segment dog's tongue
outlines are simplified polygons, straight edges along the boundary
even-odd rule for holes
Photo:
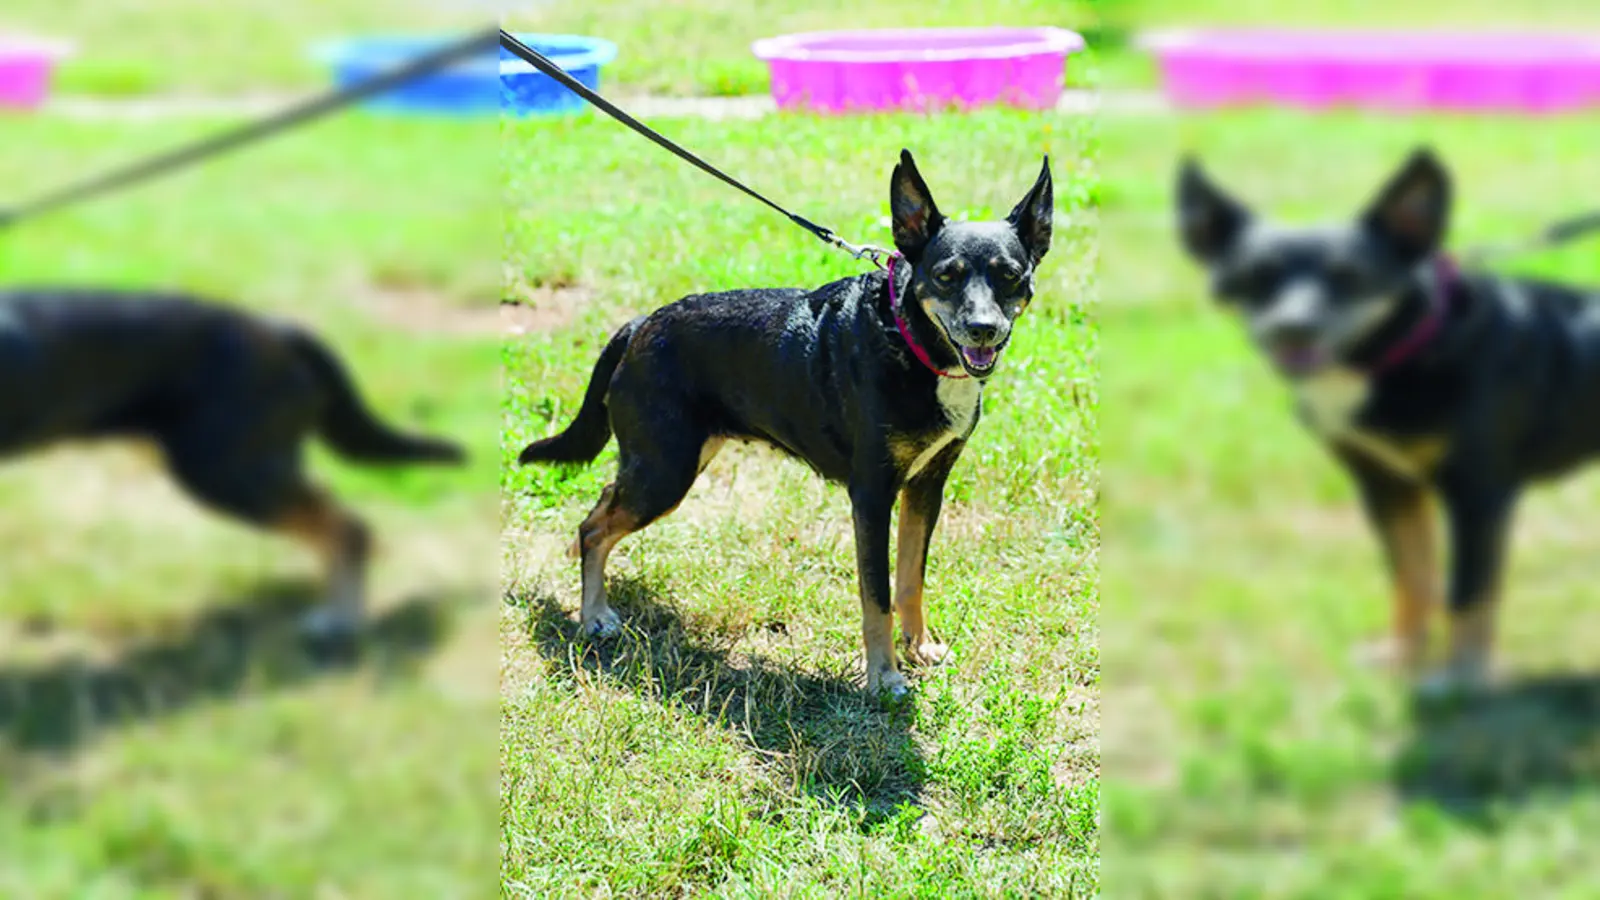
[[[1283,343],[1274,348],[1274,357],[1279,368],[1289,375],[1296,376],[1307,375],[1320,368],[1325,360],[1319,348],[1307,344],[1291,343]]]
[[[965,361],[971,368],[981,370],[990,368],[995,362],[999,352],[994,348],[984,348],[962,347],[961,353]]]

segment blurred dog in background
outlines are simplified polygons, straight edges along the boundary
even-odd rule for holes
[[[351,635],[361,623],[370,539],[368,527],[305,476],[302,451],[306,439],[315,434],[346,459],[364,464],[457,463],[465,458],[461,447],[447,441],[402,433],[384,424],[367,408],[337,356],[314,335],[295,325],[254,316],[196,298],[168,294],[48,289],[0,290],[0,455],[16,455],[70,439],[145,439],[155,444],[175,481],[200,504],[251,525],[302,540],[321,556],[327,572],[327,599],[306,621],[318,638]]]
[[[1594,293],[1555,284],[1458,271],[1443,249],[1451,203],[1451,178],[1431,150],[1418,149],[1353,221],[1329,227],[1283,227],[1267,222],[1213,184],[1194,160],[1184,160],[1177,179],[1177,208],[1183,245],[1209,272],[1214,296],[1241,315],[1254,341],[1294,389],[1302,417],[1351,475],[1385,550],[1394,583],[1394,654],[1426,694],[1476,686],[1486,674],[1514,505],[1526,484],[1568,472],[1600,454],[1600,309]],[[1427,666],[1428,622],[1441,592],[1433,498],[1441,500],[1450,538],[1447,595],[1449,646],[1443,665]]]

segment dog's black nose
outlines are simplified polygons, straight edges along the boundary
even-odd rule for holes
[[[970,320],[964,323],[964,329],[973,343],[982,346],[993,345],[1000,336],[1001,328],[999,324],[990,320]]]

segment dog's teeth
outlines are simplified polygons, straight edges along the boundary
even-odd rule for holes
[[[988,368],[995,362],[998,352],[991,348],[978,348],[964,347],[960,349],[966,362],[975,368]]]

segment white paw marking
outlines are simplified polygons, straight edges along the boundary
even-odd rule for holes
[[[1408,649],[1400,638],[1388,636],[1357,643],[1349,653],[1352,662],[1359,666],[1370,668],[1388,670],[1398,674],[1415,674],[1426,649],[1420,645]]]
[[[909,655],[915,663],[928,666],[938,666],[954,659],[947,645],[934,642],[926,642],[912,648]]]
[[[869,678],[868,688],[870,692],[887,695],[897,699],[906,696],[910,691],[909,685],[904,676],[898,671],[891,670],[880,673],[874,678]]]
[[[1414,689],[1418,697],[1428,700],[1437,700],[1466,695],[1476,692],[1487,686],[1487,673],[1477,666],[1445,666],[1424,675],[1417,680]]]
[[[359,631],[360,623],[357,617],[339,608],[323,606],[310,610],[300,620],[301,631],[308,636],[315,639],[341,638],[351,636]]]
[[[584,623],[583,630],[584,634],[592,638],[605,639],[613,637],[621,632],[621,618],[614,610],[607,608],[594,616],[590,621]]]
[[[1350,652],[1350,659],[1358,666],[1378,668],[1390,667],[1399,661],[1400,655],[1398,642],[1392,638],[1378,638],[1361,642],[1355,645]]]

